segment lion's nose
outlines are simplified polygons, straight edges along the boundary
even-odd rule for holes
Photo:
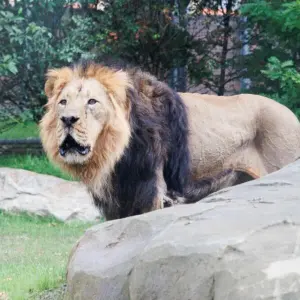
[[[79,120],[79,117],[71,116],[69,117],[61,117],[62,122],[68,127],[72,126],[75,123]]]

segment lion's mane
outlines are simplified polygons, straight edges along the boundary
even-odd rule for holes
[[[50,158],[70,173],[79,178],[89,187],[96,205],[101,209],[108,220],[139,214],[161,207],[162,195],[169,191],[185,197],[191,202],[206,195],[230,177],[230,171],[220,175],[217,182],[213,179],[207,179],[196,182],[192,180],[190,151],[188,146],[189,126],[186,108],[180,96],[165,84],[149,74],[137,69],[131,69],[123,72],[91,62],[85,62],[66,68],[51,71],[48,75],[45,90],[48,97],[47,111],[41,122],[41,137],[45,150]],[[98,137],[92,158],[84,165],[69,165],[63,162],[59,156],[55,130],[57,122],[53,108],[55,100],[63,88],[75,76],[85,78],[95,78],[104,86],[113,103],[119,115],[118,121],[107,125]]]

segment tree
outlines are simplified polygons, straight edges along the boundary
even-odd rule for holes
[[[6,127],[28,118],[38,122],[41,116],[46,99],[43,90],[45,72],[50,67],[58,67],[69,64],[83,58],[92,58],[101,62],[121,60],[128,64],[140,67],[156,76],[161,80],[168,81],[174,68],[185,67],[194,55],[192,47],[193,39],[186,27],[184,15],[185,6],[182,4],[187,1],[169,0],[162,1],[154,0],[124,0],[106,1],[101,9],[97,9],[99,1],[84,0],[80,1],[60,0],[56,1],[48,0],[43,1],[33,0],[16,0],[13,5],[5,1],[0,1],[0,37],[1,41],[0,50],[0,94],[1,104],[0,118]]]
[[[100,57],[106,58],[108,54],[112,57],[119,58],[130,64],[138,66],[156,76],[161,80],[167,80],[173,67],[177,66],[185,66],[188,60],[192,55],[191,49],[192,43],[192,38],[186,28],[182,16],[184,8],[183,2],[178,1],[136,0],[121,0],[112,2],[105,10],[105,13],[101,14],[94,13],[94,15],[99,31],[104,24],[111,30],[108,33],[108,52],[99,51]],[[176,15],[180,19],[175,23]],[[178,7],[175,2],[180,2]]]
[[[93,43],[90,33],[93,27],[93,22],[91,18],[80,16],[64,5],[68,2],[63,0],[53,1],[21,0],[23,1],[15,1],[14,5],[9,4],[5,1],[0,1],[0,37],[1,41],[0,50],[0,101],[1,109],[0,113],[1,123],[6,128],[25,119],[31,119],[38,122],[42,113],[46,99],[43,90],[45,72],[49,66],[54,67],[71,62],[85,55],[90,56],[89,51],[92,47]]]
[[[300,63],[300,2],[289,0],[278,1],[274,0],[253,0],[242,6],[242,14],[247,17],[249,29],[252,33],[252,38],[249,42],[252,49],[251,54],[247,57],[248,75],[252,82],[251,91],[257,93],[262,93],[276,99],[290,108],[300,117],[300,83],[299,79]]]
[[[246,71],[243,67],[243,61],[244,57],[240,53],[244,45],[241,36],[245,30],[245,24],[239,13],[239,8],[240,0],[195,0],[191,2],[190,7],[192,6],[190,13],[192,17],[190,24],[191,31],[194,32],[194,40],[193,49],[197,52],[197,56],[190,66],[189,70],[192,79],[195,84],[201,84],[209,90],[219,95],[223,95],[226,93],[234,93],[237,91],[233,84],[238,80],[243,77]],[[203,74],[202,69],[206,70],[206,77],[199,77]],[[199,65],[200,72],[198,72],[197,65]]]

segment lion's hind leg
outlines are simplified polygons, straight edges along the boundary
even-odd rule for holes
[[[254,174],[245,170],[227,170],[220,173],[215,177],[208,177],[200,179],[195,181],[186,188],[184,195],[172,190],[167,191],[167,193],[164,197],[164,207],[170,207],[175,205],[182,204],[194,203],[215,192],[224,188],[244,183],[253,180],[257,178]]]
[[[232,186],[246,182],[255,179],[252,175],[244,171],[240,171],[229,169],[221,172],[214,177],[210,177],[202,178],[198,180],[194,180],[189,183],[185,189],[183,196],[184,200],[181,199],[181,203],[192,203],[196,202],[213,193],[224,188]]]

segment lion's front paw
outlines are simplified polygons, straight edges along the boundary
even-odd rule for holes
[[[179,193],[172,191],[168,191],[167,195],[165,195],[163,200],[164,208],[169,207],[180,204],[184,204],[185,202],[185,198],[180,195]]]
[[[173,199],[172,199],[169,197],[165,195],[163,199],[163,208],[170,207],[174,205],[174,203]]]

